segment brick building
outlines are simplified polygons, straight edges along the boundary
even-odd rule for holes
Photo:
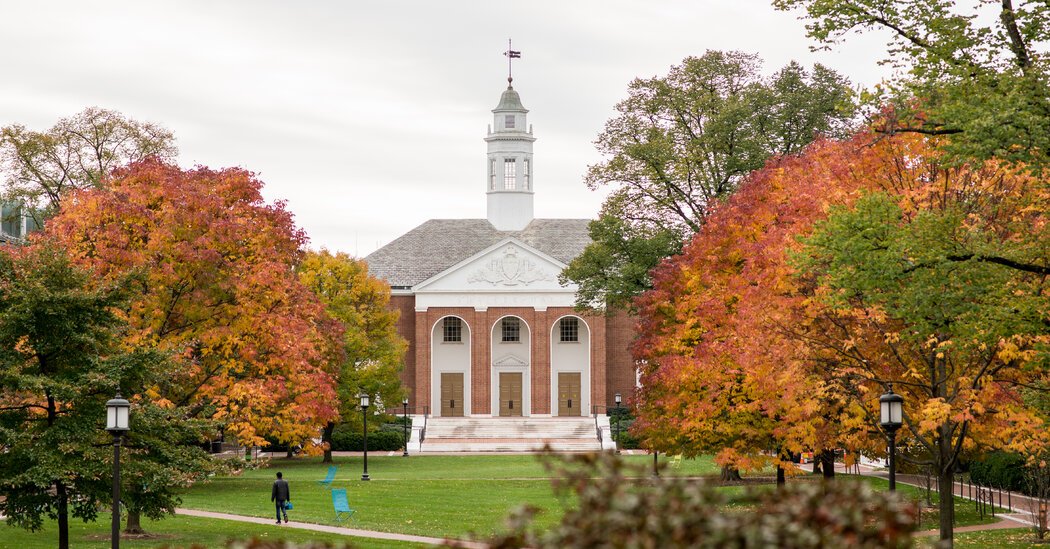
[[[409,343],[402,376],[413,406],[440,417],[588,416],[613,404],[615,393],[629,394],[636,385],[635,367],[628,350],[633,323],[624,315],[603,316],[577,313],[573,308],[576,286],[558,284],[558,274],[588,245],[587,219],[534,219],[533,134],[518,93],[509,85],[493,112],[494,117],[487,136],[487,219],[431,219],[366,257],[371,273],[391,284],[393,306],[401,311],[399,330]]]

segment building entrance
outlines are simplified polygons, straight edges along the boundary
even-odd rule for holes
[[[522,373],[515,373],[501,372],[499,375],[499,415],[504,417],[523,416],[522,389]]]
[[[440,381],[441,385],[441,404],[440,411],[441,417],[463,417],[465,408],[463,399],[464,397],[464,377],[463,373],[441,373]]]

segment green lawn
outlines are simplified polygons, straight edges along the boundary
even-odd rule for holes
[[[956,534],[954,538],[954,549],[1013,549],[1047,547],[1047,543],[1037,544],[1034,532],[1029,528],[1017,528],[1015,529],[1004,529],[972,532]],[[933,546],[936,538],[930,538],[929,546]]]
[[[223,548],[229,539],[249,539],[255,537],[262,539],[303,542],[310,541],[324,541],[336,543],[350,542],[356,547],[364,549],[413,549],[427,547],[422,545],[364,538],[352,538],[340,535],[302,530],[275,525],[260,525],[183,516],[174,516],[155,522],[146,520],[143,526],[150,534],[158,537],[151,539],[137,540],[122,538],[120,547],[131,549],[162,548],[188,548],[195,545],[211,549]],[[42,531],[31,533],[20,528],[0,525],[0,547],[24,549],[51,549],[57,545],[57,529],[53,521],[47,523]],[[70,546],[77,549],[105,549],[110,547],[110,514],[99,514],[98,522],[86,524],[76,519],[70,519]]]
[[[925,490],[909,485],[897,483],[897,492],[904,497],[919,504],[923,510],[919,531],[935,529],[939,527],[937,506],[939,502],[939,494],[935,492],[931,493],[931,501],[933,505],[930,509],[925,507]],[[995,523],[997,519],[992,518],[989,511],[982,518],[975,509],[974,502],[955,496],[955,509],[956,527]],[[878,490],[888,490],[888,480],[870,477],[862,478]],[[996,507],[996,515],[1007,511]]]
[[[468,538],[474,535],[485,537],[503,529],[505,516],[514,508],[527,503],[542,509],[535,524],[542,527],[558,521],[565,504],[553,495],[547,471],[534,455],[441,456],[370,456],[370,482],[361,481],[361,457],[335,458],[339,468],[333,487],[347,489],[351,504],[358,511],[347,527],[438,537]],[[183,508],[197,509],[268,518],[274,514],[269,491],[276,471],[282,471],[289,482],[295,507],[289,514],[294,521],[336,525],[329,490],[315,482],[325,477],[328,467],[317,458],[273,459],[268,467],[196,484],[183,494]],[[271,539],[334,541],[347,541],[346,537],[271,525],[261,526],[235,522],[178,516],[144,525],[147,530],[162,537],[150,540],[125,540],[123,547],[222,547],[228,538],[246,539],[255,536]],[[51,522],[45,531],[31,534],[15,528],[0,530],[3,546],[31,549],[55,546],[57,535]],[[100,548],[108,546],[108,516],[101,514],[99,522],[87,525],[74,521],[71,537],[73,547]],[[662,473],[689,476],[716,475],[720,468],[709,458],[682,461],[680,465]],[[956,498],[957,526],[992,522],[990,516],[980,519],[971,502]],[[1020,535],[1017,531],[985,537],[967,534],[977,541],[959,547],[978,547],[985,539],[992,547],[1005,546]],[[415,545],[364,539],[351,539],[357,547],[404,548]],[[652,456],[622,456],[627,462],[643,467],[642,476],[650,475]],[[922,490],[898,483],[899,494],[917,501],[923,498]],[[936,528],[936,511],[925,514],[921,530]],[[863,480],[882,490],[888,488],[886,480],[864,476]],[[728,487],[731,497],[743,488]],[[960,542],[970,543],[967,536],[959,535]],[[844,474],[839,480],[858,478]]]
[[[360,457],[335,458],[339,471],[332,486],[347,489],[350,503],[356,510],[352,526],[357,528],[431,536],[463,537],[474,533],[485,537],[502,529],[506,515],[521,504],[533,505],[543,510],[537,521],[542,526],[559,520],[561,505],[552,493],[548,474],[536,457],[529,455],[494,455],[485,456],[369,456],[370,482],[361,481],[362,465]],[[325,524],[335,524],[329,491],[315,483],[326,476],[328,466],[315,458],[271,460],[270,468],[246,471],[237,476],[218,478],[196,485],[183,495],[183,507],[264,517],[269,517],[273,512],[269,497],[275,472],[281,470],[291,486],[295,520]],[[720,470],[710,458],[687,460],[665,474],[690,475],[715,474]],[[651,456],[623,456],[630,463],[651,467]]]

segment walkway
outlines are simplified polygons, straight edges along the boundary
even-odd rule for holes
[[[482,543],[460,540],[449,540],[445,538],[440,538],[393,533],[332,526],[303,522],[291,521],[282,527],[296,528],[306,530],[366,538],[389,540],[435,545],[442,545],[449,541],[454,541],[458,547],[473,549],[488,549],[488,545]],[[273,519],[188,509],[176,509],[177,514],[206,518],[237,521],[265,525],[275,525]]]

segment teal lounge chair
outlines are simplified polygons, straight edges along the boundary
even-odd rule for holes
[[[330,488],[336,474],[337,468],[336,466],[330,466],[328,470],[327,476],[322,480],[316,481],[323,486]]]
[[[356,510],[349,507],[346,489],[333,489],[331,492],[333,505],[336,516],[336,520],[340,522],[350,519]]]

